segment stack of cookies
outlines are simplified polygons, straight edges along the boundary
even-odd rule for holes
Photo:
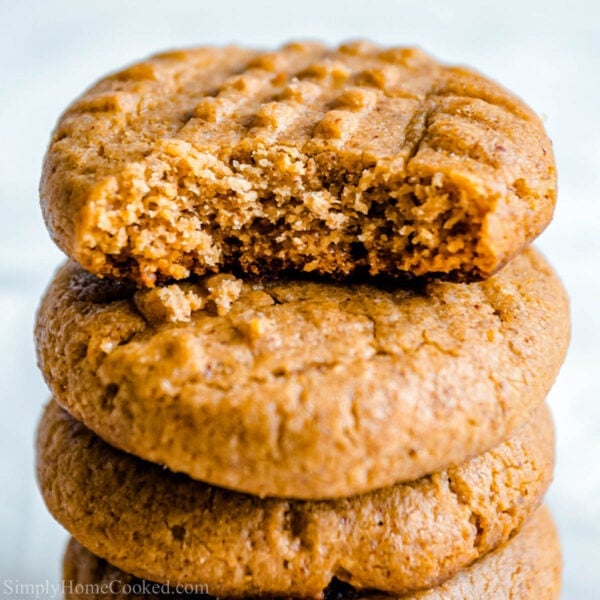
[[[35,328],[39,363],[54,398],[46,407],[38,432],[38,479],[50,512],[73,536],[63,561],[67,598],[158,598],[170,596],[324,598],[554,599],[559,597],[560,552],[552,520],[540,505],[553,475],[554,431],[545,399],[565,355],[570,330],[565,292],[548,264],[529,244],[551,220],[557,190],[551,145],[537,116],[518,98],[472,70],[445,66],[413,48],[384,49],[362,42],[329,49],[318,44],[292,43],[273,53],[236,48],[205,48],[161,54],[101,80],[62,115],[48,149],[41,186],[42,207],[52,236],[70,259],[57,273],[42,301]]]

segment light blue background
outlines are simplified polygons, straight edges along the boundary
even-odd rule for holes
[[[416,44],[447,61],[471,64],[519,93],[544,119],[555,146],[560,176],[560,198],[554,222],[538,242],[562,276],[572,298],[573,340],[569,356],[550,398],[558,429],[558,466],[549,501],[560,526],[566,563],[564,599],[598,599],[600,554],[600,318],[600,168],[600,10],[596,2],[523,2],[331,1],[267,2],[263,0],[161,1],[0,1],[0,384],[2,404],[0,423],[0,578],[28,582],[57,581],[65,534],[46,513],[35,487],[33,469],[33,432],[41,407],[48,395],[35,364],[31,330],[37,301],[61,256],[47,237],[38,208],[37,187],[41,162],[50,131],[61,110],[100,75],[160,49],[187,45],[231,42],[272,46],[293,37],[318,38],[332,42],[363,36],[385,44]]]

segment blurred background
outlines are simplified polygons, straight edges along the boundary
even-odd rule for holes
[[[122,0],[85,1],[67,0],[17,2],[0,1],[0,387],[3,407],[0,428],[0,579],[24,582],[57,582],[66,535],[45,511],[35,485],[33,462],[33,439],[37,418],[48,393],[36,368],[31,330],[38,299],[62,257],[46,233],[39,210],[37,186],[45,147],[57,117],[71,100],[102,75],[156,51],[174,47],[235,42],[245,45],[276,46],[291,38],[317,38],[332,43],[351,38],[367,38],[388,45],[418,45],[447,62],[473,65],[520,95],[542,116],[555,146],[560,178],[560,193],[555,219],[538,243],[563,278],[572,299],[573,335],[569,356],[550,397],[558,432],[558,465],[548,500],[559,525],[565,553],[564,598],[598,599],[598,566],[600,562],[600,235],[600,117],[600,4],[595,2],[477,1],[319,1],[284,2],[218,0],[207,2],[181,0],[133,2]]]

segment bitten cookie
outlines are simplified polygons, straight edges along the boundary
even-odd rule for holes
[[[138,292],[129,285],[98,279],[71,262],[60,269],[41,304],[36,330],[39,363],[57,401],[112,445],[212,484],[262,496],[321,498],[346,496],[417,478],[482,453],[505,439],[544,400],[563,359],[569,336],[568,304],[561,284],[546,262],[534,250],[527,250],[493,278],[470,285],[434,282],[413,289],[281,280],[268,283],[247,283],[225,274]]]
[[[382,48],[366,43],[353,43],[330,49],[318,44],[292,43],[272,53],[231,47],[194,49],[160,54],[101,80],[73,103],[61,117],[48,147],[40,189],[45,219],[57,244],[73,259],[95,274],[132,279],[145,287],[161,280],[232,269],[260,275],[291,269],[342,277],[355,271],[393,275],[434,275],[463,280],[488,277],[533,240],[551,220],[556,194],[555,164],[550,142],[537,115],[519,99],[495,83],[469,69],[442,65],[417,49]]]
[[[559,600],[562,562],[557,532],[547,509],[540,508],[513,539],[495,551],[466,568],[438,587],[425,591],[399,596],[361,593],[348,585],[335,580],[323,593],[323,600],[390,600],[394,598],[421,600],[462,600],[469,599],[502,600]],[[65,588],[65,600],[160,600],[178,597],[191,600],[213,600],[206,590],[198,584],[196,593],[185,593],[185,586],[178,588],[175,582],[168,586],[139,579],[120,570],[94,555],[71,538],[66,550],[63,563],[63,577]]]
[[[537,508],[551,479],[553,463],[553,428],[547,407],[543,404],[524,427],[497,448],[464,464],[406,484],[400,484],[363,495],[332,501],[292,501],[258,498],[209,486],[112,448],[52,402],[47,407],[38,432],[38,482],[49,510],[83,546],[125,571],[157,582],[204,583],[215,596],[281,595],[286,596],[317,596],[335,577],[359,589],[375,589],[394,594],[435,586],[508,540]]]

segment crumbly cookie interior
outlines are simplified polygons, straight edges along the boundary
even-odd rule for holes
[[[270,271],[293,269],[348,275],[360,266],[373,275],[396,269],[418,275],[432,271],[454,273],[474,261],[482,220],[475,203],[452,184],[444,184],[443,177],[389,182],[386,168],[379,164],[354,166],[336,164],[335,157],[325,154],[310,156],[288,147],[257,148],[224,161],[194,150],[187,144],[169,142],[160,161],[146,167],[142,173],[131,173],[116,194],[111,192],[95,201],[96,217],[84,236],[86,245],[99,261],[108,260],[112,271],[135,267],[143,280],[153,280],[156,273],[180,279],[193,272],[217,270],[227,262],[258,276],[266,264]]]

